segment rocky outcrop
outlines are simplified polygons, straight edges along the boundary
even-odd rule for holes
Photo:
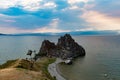
[[[84,56],[85,55],[85,51],[82,46],[81,47],[78,43],[77,44],[73,38],[72,40],[72,36],[71,38],[70,34],[65,34],[64,36],[59,38],[58,41],[57,46],[60,50],[62,54],[62,56],[60,57],[65,58],[76,57],[80,56]]]
[[[77,43],[75,41],[70,35],[71,34],[65,34],[65,35],[61,37],[58,39],[58,42],[55,46],[55,43],[53,43],[47,40],[44,40],[42,43],[42,45],[39,51],[38,55],[41,56],[55,57],[59,57],[63,59],[72,58],[73,58],[81,56],[85,56],[85,52],[84,48]]]
[[[50,56],[48,57],[52,56],[51,57],[54,56],[55,56],[56,49],[56,45],[48,40],[44,40],[42,43],[42,45],[38,54],[40,54],[40,56]]]

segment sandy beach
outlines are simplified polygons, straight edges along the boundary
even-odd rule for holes
[[[55,62],[51,64],[49,64],[48,69],[48,70],[51,75],[51,76],[55,76],[57,80],[67,80],[65,78],[61,76],[57,70],[57,64],[61,62],[62,62],[62,60],[58,58],[57,58]]]

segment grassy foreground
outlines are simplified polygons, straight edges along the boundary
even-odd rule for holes
[[[47,69],[49,64],[53,63],[53,62],[57,59],[53,58],[44,57],[39,60],[40,61],[35,62],[27,60],[21,59],[14,60],[10,60],[5,63],[1,65],[0,66],[0,80],[56,80],[55,77],[51,77],[51,76],[48,71]],[[31,64],[33,64],[32,66],[31,68]]]

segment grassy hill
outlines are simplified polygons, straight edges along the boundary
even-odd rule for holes
[[[48,72],[47,68],[49,64],[54,62],[56,60],[52,58],[48,58],[44,57],[43,59],[42,57],[39,61],[35,62],[23,59],[11,60],[10,60],[5,63],[1,65],[0,66],[0,80],[56,80],[55,78],[51,77],[49,73]]]

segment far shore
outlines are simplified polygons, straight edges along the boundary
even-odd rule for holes
[[[55,62],[51,64],[49,64],[48,69],[48,71],[52,77],[56,77],[57,80],[66,80],[63,76],[62,77],[58,70],[57,67],[58,69],[57,65],[61,62],[64,62],[59,58],[57,58]]]

